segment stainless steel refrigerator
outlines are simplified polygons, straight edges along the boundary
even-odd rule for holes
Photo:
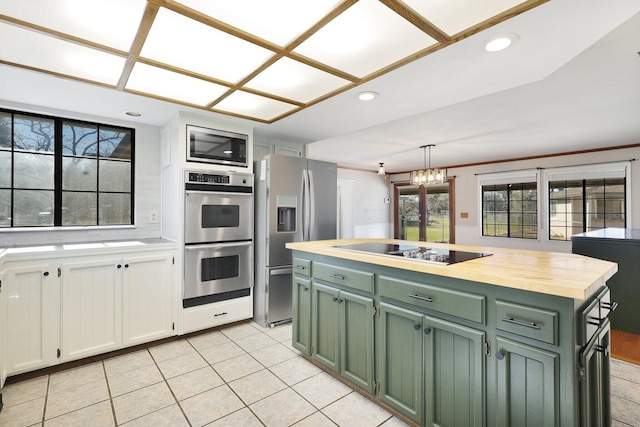
[[[254,320],[263,326],[270,326],[289,321],[292,314],[292,264],[291,251],[284,246],[287,242],[332,239],[336,239],[337,195],[337,164],[301,158],[270,154],[259,161],[255,162],[255,200],[255,233],[254,237],[255,253]]]

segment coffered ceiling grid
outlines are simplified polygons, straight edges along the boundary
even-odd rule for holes
[[[23,0],[19,2],[0,0],[0,37],[5,41],[0,46],[0,63],[83,81],[233,116],[271,123],[363,83],[541,4],[546,0],[343,0],[316,0],[309,2],[294,0],[236,0],[232,1],[185,0]]]

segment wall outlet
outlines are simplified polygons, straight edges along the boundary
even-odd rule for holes
[[[149,215],[149,222],[153,224],[157,223],[158,221],[158,213],[155,211],[151,211]]]

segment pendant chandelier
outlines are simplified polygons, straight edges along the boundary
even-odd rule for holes
[[[446,169],[431,168],[431,148],[436,146],[433,144],[429,144],[418,147],[423,149],[424,159],[424,169],[411,172],[410,177],[411,184],[418,185],[441,184],[447,180],[447,176]],[[428,167],[427,164],[427,148],[428,150]]]

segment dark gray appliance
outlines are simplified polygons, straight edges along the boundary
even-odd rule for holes
[[[275,324],[290,321],[292,314],[291,298],[292,294],[291,253],[284,245],[289,242],[331,239],[336,239],[337,209],[337,165],[333,163],[271,154],[256,162],[254,170],[256,179],[255,190],[255,276],[254,299],[254,320],[264,326],[271,326]]]
[[[254,213],[253,196],[253,175],[228,172],[185,171],[185,238],[184,263],[183,307],[186,308],[250,295],[253,284],[253,217]]]

